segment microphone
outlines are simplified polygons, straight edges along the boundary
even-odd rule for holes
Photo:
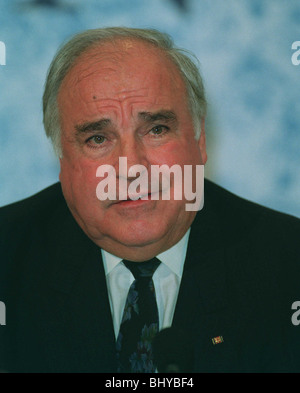
[[[153,342],[153,349],[154,357],[157,367],[159,373],[188,373],[193,371],[194,355],[193,345],[190,333],[181,329],[172,327],[161,330],[155,338]]]

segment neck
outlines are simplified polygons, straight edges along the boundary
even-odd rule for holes
[[[160,240],[160,241],[145,245],[128,247],[128,246],[120,243],[112,241],[112,239],[101,239],[101,242],[94,241],[104,250],[120,258],[136,262],[139,262],[149,260],[155,257],[165,251],[169,249],[179,242],[185,234],[188,229],[187,227],[186,231],[177,234],[177,236],[173,236],[168,239]]]

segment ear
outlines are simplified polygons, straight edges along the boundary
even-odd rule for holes
[[[198,145],[200,150],[201,160],[201,165],[205,165],[205,164],[207,160],[206,144],[205,127],[205,120],[204,117],[201,121],[201,132],[200,137],[198,141]]]

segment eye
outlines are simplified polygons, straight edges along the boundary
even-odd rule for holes
[[[101,144],[105,141],[105,137],[104,137],[100,135],[95,135],[97,136],[92,137],[92,140],[97,144]]]
[[[96,135],[91,137],[85,141],[89,144],[93,144],[100,145],[104,143],[106,139],[104,136],[100,135]]]
[[[150,134],[151,133],[156,136],[160,136],[168,131],[168,127],[162,125],[158,125],[154,127],[150,130]]]

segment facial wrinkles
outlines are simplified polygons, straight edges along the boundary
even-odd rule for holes
[[[73,73],[76,83],[80,83],[90,77],[100,77],[103,82],[109,81],[110,85],[119,85],[123,77],[127,78],[134,74],[133,69],[131,73],[130,71],[132,67],[127,68],[126,64],[132,60],[132,56],[126,51],[122,50],[122,46],[119,50],[104,50],[101,46],[95,50],[95,48],[87,53],[82,55],[69,73]],[[124,63],[126,69],[124,74]],[[71,72],[75,70],[75,72]]]
[[[171,110],[172,108],[165,98],[163,94],[159,95],[159,96],[152,91],[151,87],[147,87],[138,89],[124,89],[120,92],[113,93],[110,97],[100,98],[101,90],[101,86],[93,86],[89,84],[87,85],[77,86],[77,88],[72,90],[73,98],[70,102],[70,108],[78,105],[78,110],[73,111],[74,117],[73,121],[76,123],[82,123],[86,121],[104,118],[108,118],[119,128],[125,131],[128,129],[130,123],[134,124],[134,119],[137,119],[138,112],[143,111]],[[85,118],[77,119],[77,113],[84,114]],[[94,98],[93,101],[89,101],[91,94]],[[79,95],[79,99],[75,98]]]
[[[105,71],[106,72],[113,72],[117,71],[119,67],[124,55],[121,51],[105,50],[101,47],[98,49],[94,49],[82,54],[77,60],[72,68],[69,72],[70,74],[76,67],[76,71],[75,75],[78,82],[95,72]]]
[[[150,66],[145,65],[146,71],[137,75],[137,80],[135,80],[135,71],[132,65],[136,65],[135,56],[130,57],[124,51],[114,52],[108,51],[92,56],[93,62],[85,63],[83,58],[77,65],[78,70],[74,68],[69,76],[64,89],[65,95],[70,95],[69,100],[62,96],[63,107],[68,105],[73,117],[66,119],[70,137],[74,134],[74,127],[76,123],[105,118],[111,118],[115,131],[121,130],[124,134],[137,127],[137,113],[141,110],[172,110],[169,97],[178,97],[178,93],[183,91],[181,78],[173,69],[166,69],[168,65],[165,61],[162,66],[158,66],[157,51],[155,62],[152,55],[148,56]],[[134,90],[132,86],[142,86]],[[178,104],[178,99],[174,98],[174,102]],[[180,96],[179,101],[185,98]]]
[[[109,112],[113,112],[115,117],[116,113],[121,111],[122,100],[130,99],[134,99],[134,96],[142,98],[145,92],[124,92],[120,95],[117,91],[110,94],[103,92],[108,89],[101,88],[101,80],[102,78],[97,75],[97,82],[100,78],[100,83],[95,83],[93,79],[88,77],[80,82],[79,82],[67,89],[68,99],[61,97],[61,101],[63,101],[66,108],[68,106],[66,113],[72,111],[73,119],[69,120],[80,123],[95,118],[104,116],[106,118],[108,113],[111,116]],[[77,118],[77,116],[84,116],[87,118]]]
[[[176,236],[174,227],[179,234],[188,223],[183,215],[183,204],[172,201],[153,202],[148,209],[140,210],[139,218],[133,212],[129,213],[108,201],[101,203],[96,198],[95,191],[99,178],[95,178],[96,166],[105,163],[116,166],[120,153],[132,158],[128,162],[128,167],[136,162],[142,164],[160,164],[186,163],[193,156],[192,152],[186,153],[186,142],[181,133],[167,139],[168,143],[155,145],[147,144],[147,138],[143,139],[140,130],[148,129],[148,122],[138,117],[138,112],[156,112],[160,110],[169,110],[175,113],[181,130],[186,133],[189,117],[185,110],[185,88],[180,76],[172,64],[161,57],[157,50],[151,51],[143,45],[143,51],[135,52],[128,46],[130,57],[120,53],[106,52],[105,56],[94,56],[92,63],[89,57],[82,58],[66,78],[60,101],[65,124],[64,133],[70,139],[74,138],[76,125],[97,121],[103,119],[110,119],[112,123],[107,125],[107,131],[112,133],[116,144],[111,144],[112,149],[101,156],[100,149],[90,155],[87,149],[82,149],[83,144],[65,144],[67,158],[62,166],[64,193],[73,214],[91,238],[106,240],[100,245],[108,247],[109,240],[112,253],[116,243],[119,251],[120,244],[135,244],[139,247],[160,241],[159,246],[170,245]],[[150,232],[144,233],[145,222],[149,223]],[[132,236],[126,237],[130,227]],[[163,214],[164,219],[162,224],[161,218]],[[140,145],[134,145],[138,140]],[[177,226],[173,225],[176,220]]]
[[[154,48],[150,45],[141,42],[130,40],[126,40],[115,43],[101,45],[90,50],[82,55],[69,73],[73,73],[77,83],[79,83],[88,77],[94,75],[100,78],[105,83],[107,80],[111,86],[119,87],[121,83],[123,86],[125,81],[129,81],[129,86],[132,78],[138,73],[140,74],[141,67],[144,69],[143,76],[146,81],[150,77],[149,70],[153,72],[153,69],[157,77],[162,72],[168,75],[172,85],[178,81],[178,71],[170,60],[156,48]],[[147,62],[143,61],[146,56]]]

